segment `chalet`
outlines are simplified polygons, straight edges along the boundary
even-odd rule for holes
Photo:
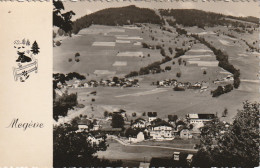
[[[150,122],[156,119],[157,119],[157,112],[148,112],[148,121]]]
[[[200,88],[200,92],[207,91],[208,87],[209,86],[203,86]]]
[[[215,118],[215,115],[213,114],[187,114],[186,118],[189,123],[192,124],[204,123],[210,121]]]
[[[141,118],[139,118],[135,120],[132,124],[132,128],[145,128],[146,126],[146,120]]]
[[[159,84],[160,86],[164,86],[165,81],[160,81]]]
[[[192,135],[188,129],[184,129],[180,131],[180,138],[183,139],[188,139],[192,138]]]
[[[232,75],[229,75],[222,80],[226,81],[233,81],[234,79]]]
[[[97,145],[101,142],[105,140],[103,139],[104,135],[100,135],[92,136],[94,135],[89,135],[87,139],[91,142],[92,145],[95,145],[93,144]]]
[[[87,88],[91,86],[87,83],[84,83],[83,87],[84,85],[84,88]]]
[[[101,123],[102,125],[101,121],[98,121],[94,120],[93,123],[93,129],[92,130],[96,131],[102,128],[102,127]]]
[[[80,85],[82,85],[80,80],[75,80],[73,84],[72,83],[73,88],[77,88],[82,86]]]
[[[139,134],[133,135],[130,137],[129,138],[130,143],[136,143],[141,142],[145,140],[144,133],[142,132],[137,133]]]
[[[194,83],[192,86],[191,84],[189,88],[192,89],[201,89],[202,84],[199,82]]]
[[[140,168],[149,168],[150,164],[151,163],[144,162],[140,162],[139,167]]]
[[[85,119],[81,119],[77,122],[78,126],[78,131],[81,132],[87,132],[90,128],[92,124],[91,120],[84,118]]]
[[[173,126],[167,122],[162,120],[162,121],[157,123],[151,127],[150,134],[151,137],[156,140],[170,140],[174,139],[174,137],[172,133],[173,129]]]

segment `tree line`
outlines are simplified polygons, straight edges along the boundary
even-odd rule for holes
[[[259,19],[258,18],[250,17],[242,17],[228,16],[221,14],[199,10],[193,9],[170,9],[172,10],[166,9],[160,9],[160,14],[163,16],[173,16],[175,20],[175,24],[179,24],[188,27],[196,26],[200,28],[204,29],[205,26],[212,27],[219,25],[223,26],[227,26],[231,25],[235,27],[240,27],[245,28],[245,24],[237,21],[232,21],[225,18],[230,18],[238,20],[250,22],[254,23],[258,23]]]

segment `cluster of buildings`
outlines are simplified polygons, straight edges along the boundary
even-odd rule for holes
[[[78,88],[86,88],[102,86],[105,87],[105,86],[112,87],[139,87],[139,84],[137,79],[117,78],[119,79],[115,80],[99,80],[101,81],[92,80],[84,82],[79,80],[76,80],[72,83],[67,85],[67,87]],[[60,84],[59,86],[61,87],[65,87]]]
[[[133,130],[133,134],[130,138],[129,136],[129,141],[134,142],[139,142],[145,140],[143,135],[147,135],[148,138],[154,140],[160,141],[167,140],[172,140],[177,136],[181,138],[182,139],[187,139],[191,138],[195,135],[201,134],[200,133],[199,128],[203,127],[205,123],[210,121],[215,118],[215,114],[189,114],[184,118],[186,119],[179,119],[172,120],[172,117],[168,116],[168,121],[163,120],[159,118],[157,118],[157,113],[155,112],[148,112],[148,119],[140,118],[136,119],[131,125],[131,129],[138,130],[140,130],[135,132]]]
[[[87,132],[85,133],[94,132],[99,132],[104,134],[113,135],[118,135],[124,133],[129,129],[131,130],[128,136],[129,143],[137,143],[148,139],[149,140],[163,141],[166,140],[172,140],[177,137],[184,139],[189,139],[195,137],[194,135],[200,134],[199,128],[203,127],[205,123],[210,121],[215,118],[215,114],[187,114],[184,119],[178,119],[178,116],[174,119],[171,114],[168,117],[168,121],[166,121],[157,117],[157,112],[148,112],[146,117],[138,118],[130,123],[128,124],[126,111],[122,110],[113,113],[121,115],[125,121],[125,131],[121,128],[113,128],[109,125],[111,125],[111,116],[113,115],[109,115],[104,119],[91,119],[82,117],[77,120],[78,130],[80,132]],[[90,136],[92,142],[97,143],[102,140],[101,136],[97,133],[98,137]]]
[[[208,90],[206,89],[210,86],[209,85],[208,83],[203,81],[204,82],[197,82],[193,84],[189,82],[179,82],[175,79],[164,79],[166,80],[158,81],[157,82],[157,86],[160,87],[169,87],[171,86],[180,88],[185,89],[199,89],[203,91],[204,90]]]

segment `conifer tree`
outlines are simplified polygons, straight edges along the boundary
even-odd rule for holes
[[[37,54],[41,51],[39,51],[40,47],[39,49],[37,42],[35,41],[32,46],[31,49],[31,50],[35,56]]]

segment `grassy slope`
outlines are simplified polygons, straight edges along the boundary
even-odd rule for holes
[[[114,106],[126,109],[129,115],[133,112],[137,112],[140,116],[143,111],[158,111],[160,117],[165,117],[169,114],[175,114],[182,116],[188,113],[213,113],[218,112],[220,116],[225,107],[229,110],[228,117],[224,120],[232,120],[236,113],[236,109],[241,109],[242,102],[246,100],[257,100],[258,95],[257,90],[257,84],[242,82],[240,88],[228,94],[223,95],[218,98],[211,98],[209,91],[202,93],[196,93],[196,91],[177,92],[173,92],[171,88],[166,92],[143,96],[132,96],[117,98],[115,96],[146,91],[155,89],[155,87],[149,86],[151,82],[168,78],[176,78],[176,71],[182,71],[182,77],[178,80],[194,82],[210,79],[209,81],[222,76],[217,73],[218,68],[210,68],[206,76],[203,75],[199,67],[189,66],[182,66],[174,65],[170,72],[153,75],[148,75],[143,78],[140,88],[129,88],[125,89],[111,88],[100,88],[77,90],[70,90],[74,92],[79,92],[79,97],[84,105],[90,105],[90,98],[86,98],[85,91],[98,90],[98,95],[94,104],[96,108],[93,112],[89,109],[85,111],[88,114],[93,114],[98,116],[102,116],[104,111],[104,106]],[[100,33],[94,35],[84,34],[77,38],[65,40],[61,46],[54,49],[54,70],[65,73],[73,71],[79,72],[84,74],[91,73],[96,69],[101,69],[116,70],[118,74],[123,74],[133,70],[138,70],[140,67],[161,59],[162,57],[157,50],[144,49],[140,46],[136,47],[126,44],[121,44],[114,47],[92,47],[91,44],[95,41],[115,41],[114,34],[126,34],[130,36],[139,36],[143,37],[145,42],[155,45],[158,44],[164,44],[167,55],[174,56],[169,54],[167,48],[171,46],[173,48],[182,46],[184,38],[178,37],[173,28],[173,33],[160,30],[159,26],[151,25],[147,25],[141,30],[128,30],[124,33],[109,33],[106,37],[101,31],[112,27],[100,26],[95,26],[89,27],[95,29],[101,29]],[[239,39],[242,38],[251,41],[256,40],[255,31],[253,35],[245,34],[238,36],[237,43],[233,46],[226,46],[220,43],[218,39],[221,39],[233,42],[224,35],[219,36],[213,35],[204,35],[207,40],[212,42],[216,47],[225,50],[230,56],[230,62],[241,70],[241,79],[256,79],[256,75],[258,66],[258,60],[255,56],[248,52],[249,57],[241,57],[237,55],[246,52],[246,45]],[[119,58],[115,56],[118,51],[142,51],[146,54],[151,54],[151,58]],[[189,32],[218,31],[236,34],[236,32],[230,31],[227,27],[219,26],[210,28],[206,26],[204,31],[195,27],[191,28],[187,28]],[[111,65],[116,61],[127,61],[129,66],[115,69]],[[77,51],[81,54],[79,63],[68,63],[68,58],[73,57]],[[100,76],[92,76],[87,79],[96,79],[101,78]],[[152,41],[150,36],[154,36],[157,40]],[[197,48],[203,48],[202,45]],[[171,64],[167,63],[164,66]]]

